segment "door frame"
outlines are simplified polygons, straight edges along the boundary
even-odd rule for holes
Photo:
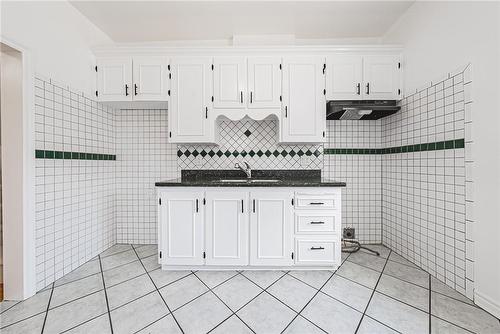
[[[22,215],[22,223],[2,220],[3,242],[4,298],[8,300],[24,300],[36,294],[36,279],[35,230],[35,166],[34,143],[34,80],[35,75],[32,52],[21,44],[0,35],[0,43],[19,52],[22,59],[22,107],[23,127],[21,136],[23,141],[22,179],[17,182],[22,185],[22,204],[19,210],[18,214]],[[9,207],[3,207],[2,216],[5,211]]]

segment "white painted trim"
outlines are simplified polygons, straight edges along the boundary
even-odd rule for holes
[[[477,287],[474,292],[474,302],[479,306],[496,317],[500,319],[500,303],[499,301],[495,301],[486,296],[478,291]]]
[[[23,170],[23,237],[19,242],[23,242],[23,264],[19,274],[22,278],[22,290],[18,291],[10,291],[8,280],[4,282],[4,291],[5,299],[14,300],[19,300],[28,298],[32,296],[36,293],[36,279],[35,230],[35,168],[34,145],[34,70],[31,53],[28,49],[21,45],[0,35],[0,42],[14,49],[18,50],[22,55],[23,71],[23,152],[24,159]],[[2,256],[16,256],[16,254],[10,254],[4,251]],[[4,238],[13,238],[13,236],[6,235],[4,230]]]
[[[275,271],[321,271],[328,270],[332,271],[338,269],[341,263],[337,265],[325,266],[309,266],[299,265],[295,264],[288,266],[266,266],[248,265],[246,266],[214,265],[162,265],[161,269],[165,271],[189,271],[193,270],[200,271],[211,271],[215,270],[220,271],[232,271],[236,270],[259,271],[266,271],[270,270]]]

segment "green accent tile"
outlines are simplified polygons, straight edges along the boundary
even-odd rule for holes
[[[305,153],[300,149],[297,153],[299,157],[303,156]]]
[[[249,153],[250,157],[251,157],[255,156],[255,152],[252,150],[251,149]]]
[[[274,157],[278,157],[280,153],[278,150],[274,150],[273,155]]]
[[[192,153],[193,156],[196,157],[199,155],[199,152],[195,149]]]
[[[86,159],[88,160],[92,160],[93,155],[90,153],[86,153]]]
[[[64,152],[63,154],[63,158],[66,159],[71,159],[71,152]]]
[[[225,156],[228,157],[232,154],[231,153],[229,150],[226,150],[224,153]]]
[[[291,150],[289,153],[290,156],[293,157],[297,154],[296,153],[294,150]]]
[[[93,154],[92,156],[92,160],[99,160],[99,154]]]
[[[208,155],[211,157],[213,157],[217,154],[212,150],[211,149],[208,153]]]
[[[358,154],[359,149],[355,149],[357,148],[353,149],[352,150],[352,154]]]
[[[440,150],[444,149],[444,141],[440,141],[442,142],[437,142],[436,145],[436,150]]]
[[[191,153],[189,150],[186,150],[184,153],[185,156],[188,157],[192,154]]]
[[[104,156],[106,155],[103,154],[99,154],[98,157],[99,160],[104,160]]]
[[[313,153],[314,156],[319,157],[321,154],[322,153],[318,150],[315,150]]]
[[[401,149],[402,149],[402,153],[404,153],[408,152],[408,147],[406,146],[402,146]]]
[[[347,154],[347,149],[340,149],[341,153],[340,151],[340,154]]]
[[[446,141],[445,144],[445,149],[453,149],[454,147],[454,140],[448,140],[450,141]]]
[[[432,142],[434,143],[428,143],[428,149],[429,151],[433,150],[432,151],[436,149],[436,143]]]
[[[265,151],[265,156],[268,157],[272,155],[272,153],[268,150]]]
[[[241,156],[244,157],[248,154],[244,149],[241,153]]]
[[[75,152],[72,152],[71,155],[72,155],[72,159],[79,159],[79,153]]]
[[[419,152],[420,150],[420,144],[415,144],[414,147],[414,152]]]
[[[306,156],[311,156],[312,154],[313,153],[309,150],[308,149],[305,153]]]
[[[183,152],[180,150],[177,151],[177,156],[180,157],[183,155]]]
[[[232,154],[235,158],[236,157],[239,155],[239,152],[237,151],[233,151]]]
[[[42,150],[35,150],[35,158],[44,158],[44,156],[45,152]]]
[[[284,157],[288,154],[286,150],[282,150],[281,155]]]
[[[463,139],[456,139],[454,145],[454,146],[456,149],[459,148],[464,148],[465,146],[465,140]]]
[[[63,152],[61,151],[55,151],[54,154],[55,159],[63,159]]]
[[[428,144],[426,143],[422,143],[424,144],[420,144],[421,150],[422,151],[427,151],[428,149]]]
[[[202,150],[200,153],[201,156],[204,157],[208,154],[207,153],[205,150]]]
[[[257,150],[257,155],[258,157],[262,157],[263,153],[260,149],[258,152]]]
[[[49,159],[53,159],[54,157],[54,151],[47,151],[46,149],[45,154],[45,158]]]

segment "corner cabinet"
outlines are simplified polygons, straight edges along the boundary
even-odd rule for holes
[[[283,60],[283,105],[281,117],[281,142],[299,143],[320,142],[325,141],[326,132],[326,114],[325,81],[325,73],[326,67],[325,58],[319,57],[299,56],[301,57],[285,57]]]
[[[158,218],[159,260],[164,270],[263,269],[336,269],[341,263],[340,249],[341,233],[341,195],[340,188],[332,187],[311,188],[263,187],[240,188],[236,187],[158,187]]]
[[[214,121],[212,117],[212,73],[211,69],[212,63],[212,59],[208,57],[180,57],[171,59],[170,70],[171,92],[168,116],[169,137],[169,141],[173,143],[201,143],[214,141]]]

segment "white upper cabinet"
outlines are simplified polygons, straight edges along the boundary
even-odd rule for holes
[[[97,60],[97,89],[96,93],[97,97],[100,101],[132,101],[132,58],[128,57],[121,58],[102,58]]]
[[[275,266],[286,266],[293,264],[292,255],[292,214],[291,196],[289,192],[285,191],[267,191],[255,191],[250,194],[251,200],[250,237],[250,265]]]
[[[281,94],[281,57],[248,57],[248,108],[271,109],[277,109],[281,108],[281,102],[280,98]]]
[[[399,99],[401,92],[400,88],[399,61],[399,57],[392,55],[375,55],[373,56],[367,56],[363,57],[363,74],[364,82],[363,99]]]
[[[325,82],[325,77],[324,73],[325,61],[324,57],[306,56],[300,56],[296,57],[285,57],[283,60],[283,105],[281,117],[281,142],[321,142],[325,140],[326,115]]]
[[[178,57],[171,60],[171,92],[169,109],[168,114],[169,138],[170,142],[189,143],[213,142],[213,130],[214,124],[211,116],[212,104],[211,100],[212,92],[211,67],[212,63],[212,59],[208,57]]]
[[[214,57],[213,67],[214,93],[214,108],[223,108],[234,109],[245,108],[246,80],[245,57]]]
[[[206,195],[206,218],[205,222],[206,230],[206,265],[248,265],[248,219],[249,215],[248,204],[248,192],[235,190],[207,190]]]
[[[133,99],[140,101],[166,101],[168,98],[168,60],[163,57],[133,57],[133,78],[134,82],[133,93],[134,94]]]
[[[203,191],[181,191],[173,193],[166,192],[160,194],[159,219],[161,223],[159,232],[162,246],[164,245],[162,257],[162,264],[169,265],[179,265],[184,264],[199,265],[204,264],[203,253],[203,206],[201,202],[203,198]]]
[[[363,65],[362,57],[355,55],[337,55],[333,56],[327,57],[326,89],[327,93],[327,100],[355,100],[361,98]]]

